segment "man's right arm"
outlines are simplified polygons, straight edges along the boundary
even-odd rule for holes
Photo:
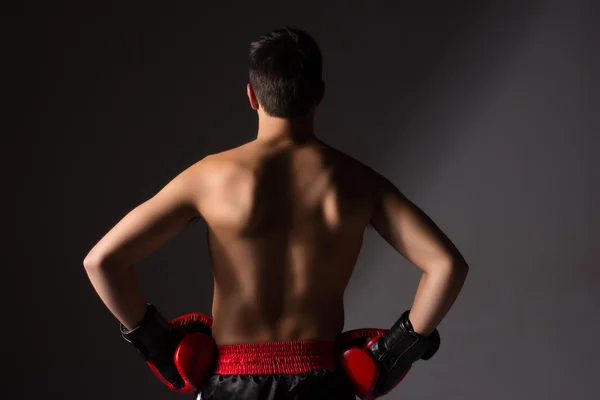
[[[423,271],[409,317],[415,332],[427,336],[432,333],[450,309],[462,287],[468,272],[467,263],[457,249],[449,239],[424,212],[409,200],[390,182],[382,176],[378,176],[377,189],[377,204],[370,223],[380,235],[404,257]]]

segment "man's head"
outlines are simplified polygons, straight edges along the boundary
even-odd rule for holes
[[[271,116],[281,118],[293,118],[308,114],[314,107],[318,105],[323,95],[324,85],[322,79],[322,58],[320,50],[314,39],[307,33],[298,29],[287,28],[275,30],[260,37],[251,43],[249,55],[249,75],[248,96],[251,104],[254,109],[262,108],[265,113]]]

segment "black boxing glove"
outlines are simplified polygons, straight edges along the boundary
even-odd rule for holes
[[[339,340],[342,348],[341,357],[341,363],[354,388],[356,395],[362,399],[373,399],[385,395],[400,383],[410,369],[413,363],[420,359],[426,360],[432,357],[437,351],[440,345],[440,336],[436,329],[430,336],[426,337],[415,332],[408,317],[410,311],[406,311],[390,330],[362,329],[346,332],[341,335]]]
[[[212,318],[203,314],[197,313],[188,314],[175,319],[170,322],[163,318],[152,304],[148,304],[144,318],[136,328],[128,330],[121,324],[121,334],[123,338],[139,351],[154,374],[173,391],[185,393],[192,393],[201,388],[205,380],[210,373],[216,352],[216,346],[211,335]]]
[[[428,360],[438,351],[441,341],[437,328],[427,337],[419,334],[415,332],[409,319],[409,315],[410,309],[402,314],[400,318],[392,327],[384,337],[380,338],[368,348],[373,358],[378,362],[380,370],[378,378],[372,391],[375,398],[387,393],[397,385],[414,362],[421,360]]]

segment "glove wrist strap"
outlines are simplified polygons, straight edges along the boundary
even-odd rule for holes
[[[379,363],[381,370],[376,383],[372,390],[375,397],[378,397],[390,391],[402,379],[413,363],[420,359],[427,359],[434,355],[440,344],[439,335],[436,330],[428,338],[415,332],[408,317],[410,310],[404,312],[397,322],[395,323],[385,336],[380,338],[369,347],[371,354]]]
[[[419,359],[430,359],[437,351],[440,344],[440,339],[439,334],[436,329],[428,338],[415,332],[408,317],[410,310],[407,310],[392,327],[387,334],[372,345],[370,349],[373,355],[381,364],[383,368],[387,370],[396,369],[402,370],[407,368]]]
[[[147,308],[144,317],[138,326],[129,330],[120,323],[120,331],[123,338],[139,351],[142,353],[143,357],[147,360],[155,355],[163,352],[172,346],[173,340],[173,331],[168,322],[157,310],[155,306],[151,304],[147,304]]]

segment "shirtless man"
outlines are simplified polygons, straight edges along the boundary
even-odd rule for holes
[[[452,306],[469,270],[461,255],[439,228],[389,181],[366,166],[320,141],[313,132],[314,113],[324,94],[319,47],[306,32],[288,27],[268,33],[250,44],[248,101],[258,115],[258,133],[256,139],[239,147],[203,158],[177,176],[153,197],[130,212],[95,245],[83,263],[97,294],[120,323],[122,336],[140,351],[156,375],[174,391],[195,392],[199,398],[290,399],[354,399],[355,393],[364,398],[374,398],[389,392],[404,376],[414,361],[431,357],[440,345],[436,327]],[[202,217],[208,227],[214,282],[212,317],[196,313],[167,323],[142,295],[132,266],[170,240],[188,221]],[[366,226],[371,225],[395,249],[424,272],[411,307],[390,330],[355,331],[341,335],[344,323],[343,295],[359,254]]]

